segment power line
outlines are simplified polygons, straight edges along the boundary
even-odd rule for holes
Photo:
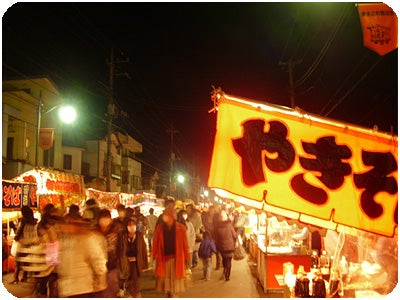
[[[363,75],[357,81],[345,94],[342,98],[339,99],[336,103],[324,116],[326,117],[347,97],[358,85],[358,84],[362,82],[365,78],[375,67],[383,58],[383,56],[381,56]]]

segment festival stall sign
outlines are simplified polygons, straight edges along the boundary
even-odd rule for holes
[[[37,191],[36,191],[39,207],[41,209],[50,202],[57,207],[64,208],[72,204],[78,203],[85,199],[84,181],[81,175],[42,168],[37,167],[20,175],[13,179],[15,182],[36,183],[37,187]]]
[[[397,235],[398,193],[398,169],[397,165],[398,149],[396,136],[358,127],[305,113],[298,109],[293,109],[236,98],[225,94],[217,89],[211,98],[216,102],[213,110],[218,112],[214,145],[208,181],[208,186],[223,198],[229,198],[246,206],[272,213],[313,225],[338,231],[345,230],[358,229],[390,237]]]
[[[37,185],[34,183],[25,183],[6,180],[2,180],[2,192],[3,190],[2,199],[2,210],[7,211],[20,210],[22,206],[28,206],[32,208],[37,208],[37,198],[36,194],[37,190]]]
[[[142,204],[142,205],[146,204],[151,205],[156,205],[157,203],[157,199],[155,194],[145,192],[141,192],[134,195],[133,199],[133,203],[131,204],[135,205],[133,206]]]
[[[97,190],[92,188],[88,188],[87,190],[86,188],[86,198],[88,199],[92,199],[96,200],[97,203],[100,208],[105,209],[110,209],[108,210],[114,209],[121,203],[120,200],[120,193],[118,192],[108,192]]]

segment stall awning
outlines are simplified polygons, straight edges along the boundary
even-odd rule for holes
[[[22,174],[14,178],[12,181],[24,183],[33,183],[37,185],[37,200],[40,207],[44,207],[48,203],[52,203],[57,207],[59,206],[63,208],[73,203],[76,203],[85,198],[85,193],[83,176],[76,174],[59,171],[46,168],[37,167]]]
[[[156,205],[157,201],[155,194],[145,193],[146,192],[141,193],[133,194],[118,192],[108,192],[97,190],[89,187],[86,191],[86,197],[96,200],[101,208],[113,209],[117,207],[117,205],[122,204],[127,207],[131,207],[143,204]]]
[[[397,233],[398,194],[397,137],[376,131],[362,128],[311,115],[301,111],[273,105],[259,103],[227,95],[219,91],[215,108],[218,112],[217,126],[208,184],[221,197],[230,198],[246,206],[260,209],[317,226],[336,230],[340,227],[355,228],[391,237]]]

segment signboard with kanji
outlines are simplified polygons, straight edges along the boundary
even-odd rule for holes
[[[379,132],[321,118],[287,108],[256,103],[224,95],[218,106],[217,127],[208,185],[222,197],[229,197],[245,205],[299,219],[318,226],[336,229],[338,224],[372,232],[387,236],[393,236],[397,230],[398,196],[397,137]]]

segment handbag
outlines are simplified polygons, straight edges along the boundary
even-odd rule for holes
[[[46,264],[51,266],[55,266],[59,264],[59,243],[60,242],[56,241],[52,243],[46,243],[45,246],[45,256]]]
[[[246,251],[243,246],[242,243],[241,237],[239,235],[238,238],[236,241],[233,257],[234,260],[241,260],[245,258],[246,256]]]

